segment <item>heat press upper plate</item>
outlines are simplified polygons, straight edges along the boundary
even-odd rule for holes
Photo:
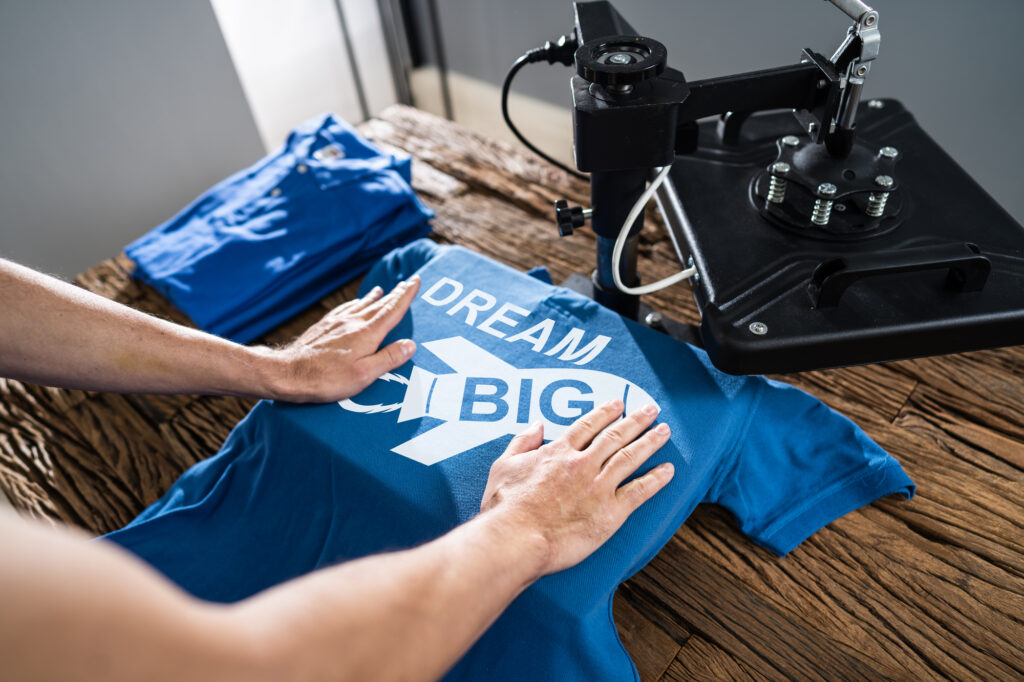
[[[867,145],[895,147],[900,153],[894,170],[900,185],[899,224],[893,229],[860,239],[836,239],[808,229],[806,233],[772,224],[759,213],[764,200],[756,195],[754,179],[777,157],[777,139],[803,133],[790,112],[775,112],[753,116],[745,123],[738,146],[721,145],[714,122],[701,124],[699,152],[677,158],[671,174],[681,203],[681,214],[668,221],[689,247],[700,276],[693,291],[702,314],[701,336],[714,364],[729,373],[775,373],[875,362],[1024,343],[1024,229],[928,136],[905,108],[895,100],[882,100],[883,107],[861,105],[857,119],[857,140]],[[816,307],[809,285],[818,264],[834,259],[900,258],[900,250],[969,243],[977,246],[992,266],[982,291],[950,291],[946,285],[948,271],[940,269],[871,276],[850,285],[833,308]]]

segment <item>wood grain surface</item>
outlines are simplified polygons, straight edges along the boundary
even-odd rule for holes
[[[840,518],[781,560],[742,537],[726,510],[702,506],[646,568],[623,586],[616,597],[615,615],[625,644],[644,680],[907,679],[1024,680],[1024,347],[1011,348],[779,377],[813,394],[851,418],[898,459],[919,487],[914,501],[886,499]],[[185,468],[214,452],[252,403],[234,398],[105,394],[60,390],[0,380],[0,488],[24,514],[101,533],[120,527],[159,497]],[[556,281],[593,268],[594,239],[587,229],[560,240],[552,222],[551,203],[561,197],[587,206],[588,186],[527,154],[416,110],[396,106],[360,127],[375,143],[414,154],[414,187],[437,214],[434,224],[436,240],[459,243],[521,269],[546,264]],[[152,289],[130,278],[132,263],[120,255],[92,268],[75,280],[83,287],[161,317],[188,324],[188,320]],[[641,272],[648,281],[671,274],[678,265],[657,217],[650,213],[641,242]],[[286,342],[333,305],[354,296],[352,282],[269,335],[267,342]],[[684,286],[647,297],[650,304],[675,318],[695,322],[698,314]]]

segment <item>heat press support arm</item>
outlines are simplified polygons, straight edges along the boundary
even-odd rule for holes
[[[837,118],[829,123],[844,136],[848,136],[852,142],[855,118],[866,76],[870,72],[871,64],[878,55],[881,37],[878,27],[878,13],[859,0],[828,0],[856,22],[849,30],[845,39],[830,59],[842,73],[844,84],[844,91]]]
[[[682,73],[666,66],[664,46],[638,35],[608,2],[576,3],[577,75],[573,77],[574,145],[577,168],[591,173],[591,226],[597,236],[597,268],[593,277],[595,299],[621,314],[635,318],[639,306],[637,298],[616,288],[613,268],[618,268],[618,278],[631,287],[639,283],[636,273],[637,236],[643,225],[642,212],[636,219],[622,248],[622,261],[612,259],[616,237],[645,187],[651,168],[671,165],[676,154],[692,153],[697,147],[697,120],[712,115],[723,115],[722,136],[725,141],[737,139],[744,120],[753,112],[777,108],[792,108],[814,142],[824,142],[831,154],[840,158],[848,154],[853,142],[854,114],[870,64],[879,51],[878,13],[857,0],[831,0],[840,10],[857,20],[831,60],[807,48],[798,64],[687,83]],[[609,60],[616,50],[640,52],[645,58],[621,65]]]

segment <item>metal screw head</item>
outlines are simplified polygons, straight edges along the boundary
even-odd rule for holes
[[[657,312],[653,311],[648,313],[647,313],[644,319],[644,323],[648,326],[653,327],[660,327],[663,321],[663,316]]]
[[[817,188],[818,193],[827,196],[832,196],[837,192],[837,188],[834,184],[830,183],[821,183]]]
[[[687,258],[687,268],[694,268],[695,266],[694,261],[692,255]],[[700,277],[699,272],[695,272],[691,280],[696,284],[700,282]]]
[[[837,212],[842,212],[846,211],[847,207],[846,204],[842,203],[837,203],[833,205],[833,210]]]
[[[619,52],[613,54],[609,56],[607,61],[614,64],[628,64],[632,62],[632,58],[625,53]]]
[[[751,322],[748,328],[750,332],[756,335],[764,335],[768,333],[768,328],[766,324],[759,321]]]
[[[872,12],[861,18],[865,26],[870,27],[874,25],[878,21],[878,16],[877,12]]]
[[[883,101],[876,99],[871,99],[867,104],[869,108],[874,109],[882,109],[885,105]]]
[[[867,67],[862,65],[856,70],[856,74],[859,76],[863,76],[867,73],[868,69]]]
[[[771,173],[778,175],[784,175],[790,172],[791,168],[789,164],[784,162],[774,162],[771,167]]]
[[[881,175],[874,178],[874,183],[878,186],[884,188],[890,188],[894,184],[893,177],[886,175]]]
[[[793,135],[787,135],[783,137],[782,136],[781,141],[784,146],[793,147],[798,147],[800,142],[798,137]]]
[[[879,151],[879,155],[887,159],[895,159],[898,155],[898,151],[896,148],[889,146],[883,146]]]
[[[296,166],[296,171],[301,174],[307,172],[308,168],[305,164],[300,164]]]

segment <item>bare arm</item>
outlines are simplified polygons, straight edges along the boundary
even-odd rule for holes
[[[320,680],[336,679],[425,680],[440,677],[523,589],[542,575],[563,569],[583,559],[612,535],[630,513],[667,483],[673,471],[665,464],[623,486],[622,482],[668,440],[667,426],[642,433],[655,419],[654,412],[639,412],[609,427],[623,408],[614,400],[584,417],[556,441],[543,445],[539,424],[518,436],[492,468],[479,515],[445,536],[415,549],[354,561],[308,575],[231,606],[214,606],[189,598],[133,558],[108,544],[79,542],[69,533],[53,533],[0,513],[0,582],[4,587],[4,608],[0,610],[0,659],[14,679],[285,679]]]
[[[0,376],[61,387],[125,392],[204,393],[326,402],[354,395],[380,375],[404,363],[416,349],[412,340],[398,341],[378,351],[382,339],[406,312],[418,289],[417,278],[401,284],[385,297],[378,288],[365,297],[336,308],[286,348],[247,347],[150,316],[25,267],[0,259]]]

